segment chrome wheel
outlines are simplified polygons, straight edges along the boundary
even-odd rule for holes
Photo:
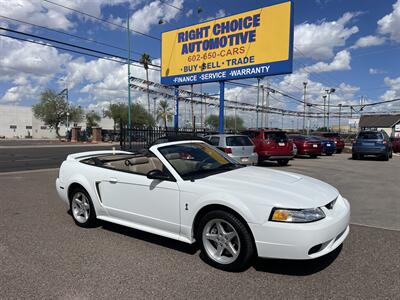
[[[90,216],[90,206],[88,198],[81,192],[77,192],[73,197],[71,205],[72,214],[73,214],[75,220],[80,223],[86,223],[88,220]]]
[[[235,261],[238,257],[240,253],[241,248],[239,236],[237,232],[233,226],[225,220],[221,219],[212,219],[205,225],[203,231],[202,236],[202,240],[203,244],[208,256],[213,260],[218,263],[223,264],[230,264]]]

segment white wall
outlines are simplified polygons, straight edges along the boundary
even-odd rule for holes
[[[0,105],[0,137],[4,136],[7,138],[24,138],[29,135],[36,139],[53,139],[57,138],[55,129],[50,127],[34,117],[31,107],[17,106]],[[101,128],[112,130],[114,125],[113,120],[108,118],[102,118],[99,125]],[[65,135],[66,131],[66,127],[62,124],[59,130],[60,135]],[[86,128],[85,121],[78,124],[82,129]],[[10,126],[16,126],[16,129],[10,128]]]

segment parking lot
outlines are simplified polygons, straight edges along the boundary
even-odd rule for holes
[[[286,167],[277,167],[273,164],[264,164],[263,168],[277,168],[313,176],[336,186],[352,205],[351,233],[342,248],[327,256],[313,261],[292,261],[257,259],[251,268],[242,273],[228,273],[214,269],[202,262],[196,247],[127,228],[105,223],[95,229],[83,229],[76,226],[63,203],[59,200],[54,187],[57,170],[35,170],[10,173],[0,173],[1,192],[0,197],[0,299],[21,298],[82,299],[109,298],[173,298],[177,299],[198,298],[241,298],[342,299],[396,299],[400,292],[400,257],[399,253],[400,237],[400,190],[399,179],[400,157],[395,157],[388,162],[375,160],[353,161],[348,153],[315,159],[295,159]]]

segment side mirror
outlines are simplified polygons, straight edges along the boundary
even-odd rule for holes
[[[153,170],[152,170],[147,173],[147,177],[148,179],[159,180],[163,181],[164,180],[171,180],[172,178],[170,176],[166,175],[161,171],[157,169]]]

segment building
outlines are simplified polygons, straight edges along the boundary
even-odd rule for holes
[[[31,107],[21,106],[0,105],[0,138],[22,138],[45,139],[53,139],[57,138],[55,129],[43,123],[42,121],[35,118]],[[98,125],[104,129],[112,130],[114,125],[113,121],[108,118],[102,118]],[[67,128],[63,125],[61,125],[59,131],[60,135],[64,135]],[[77,125],[85,129],[87,125],[83,122]]]
[[[359,128],[363,130],[384,130],[390,136],[400,137],[400,114],[374,114],[372,115],[362,115],[359,124]]]

